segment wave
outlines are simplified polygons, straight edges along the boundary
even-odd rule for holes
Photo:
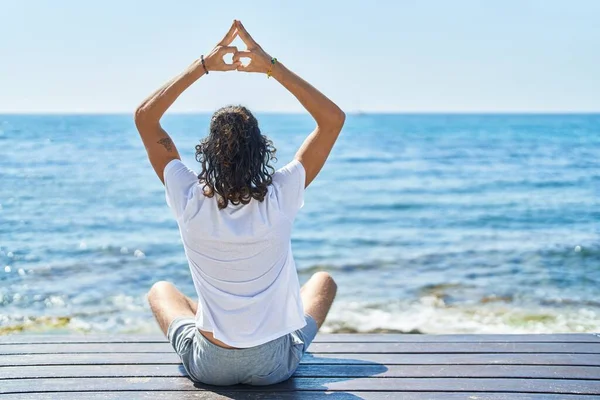
[[[418,302],[412,303],[380,304],[376,306],[357,302],[349,302],[334,304],[329,317],[323,327],[323,332],[335,333],[342,332],[363,333],[386,332],[440,334],[495,333],[525,333],[596,332],[600,330],[600,309],[580,304],[567,307],[527,306],[507,304],[513,300],[499,298],[487,303],[484,299],[477,304],[454,306],[445,305],[439,298],[423,296]]]
[[[525,304],[518,302],[511,296],[486,295],[473,302],[457,304],[446,301],[446,291],[470,286],[461,284],[424,285],[416,300],[382,301],[357,301],[345,298],[335,302],[322,329],[323,333],[423,333],[428,334],[507,333],[527,333],[594,332],[600,331],[600,302],[571,299],[549,301],[543,304]],[[46,311],[56,315],[23,315],[22,311],[3,314],[0,318],[0,334],[29,333],[161,333],[143,296],[118,295],[113,297],[96,309],[73,313],[69,312],[74,306],[68,304]]]

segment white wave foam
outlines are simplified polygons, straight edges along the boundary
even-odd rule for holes
[[[600,308],[582,305],[574,305],[566,307],[526,306],[503,302],[454,305],[447,305],[437,296],[427,295],[414,302],[382,303],[336,300],[321,331],[326,333],[343,332],[417,332],[433,334],[496,333],[548,333],[571,332],[600,332]],[[44,299],[45,309],[43,315],[26,315],[16,312],[0,316],[0,333],[17,331],[30,333],[52,331],[99,333],[161,333],[148,306],[144,296],[132,296],[121,294],[106,299],[107,308],[88,313],[77,312],[73,315],[71,307],[60,296],[50,296]],[[20,294],[16,293],[10,300],[14,303],[20,302]]]
[[[323,328],[323,332],[350,331],[364,332],[383,331],[419,332],[432,334],[465,333],[546,333],[569,332],[596,332],[600,330],[600,311],[587,307],[554,308],[544,307],[528,308],[511,304],[494,304],[454,306],[446,306],[438,299],[432,296],[426,296],[417,304],[397,303],[386,305],[379,305],[355,302],[339,302],[334,305]]]

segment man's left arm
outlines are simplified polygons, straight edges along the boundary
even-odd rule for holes
[[[237,48],[229,46],[237,34],[235,22],[222,40],[204,60],[204,66],[201,60],[196,60],[182,73],[165,84],[147,98],[135,111],[134,120],[148,154],[149,159],[159,179],[164,183],[164,168],[172,159],[181,159],[178,151],[170,136],[161,126],[160,120],[164,114],[181,94],[208,71],[225,71],[234,70],[241,64],[237,62],[230,64],[224,63],[223,56],[228,53],[235,53]]]
[[[180,158],[177,148],[169,135],[160,124],[160,120],[166,111],[183,92],[204,74],[202,66],[198,68],[195,62],[187,70],[164,85],[146,99],[137,109],[134,117],[136,125],[145,147],[150,161],[159,179],[164,183],[163,171],[165,167],[171,160]]]

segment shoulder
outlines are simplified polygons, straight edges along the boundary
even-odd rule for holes
[[[289,162],[285,165],[276,171],[273,176],[273,182],[277,184],[285,184],[290,181],[295,181],[296,184],[302,183],[303,185],[305,179],[306,173],[303,165],[300,160],[294,158]]]
[[[164,169],[163,173],[165,185],[171,184],[172,185],[198,183],[198,177],[196,173],[185,165],[180,159],[173,159],[167,163]]]
[[[304,203],[304,195],[306,174],[302,163],[298,159],[294,159],[276,171],[273,176],[273,190],[281,211],[293,220],[299,209],[303,207]]]
[[[163,172],[167,203],[174,211],[176,216],[180,216],[185,208],[190,198],[193,197],[192,189],[198,186],[199,182],[197,174],[189,168],[179,159],[172,159],[165,167]]]

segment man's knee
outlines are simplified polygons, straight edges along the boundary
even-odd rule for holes
[[[154,283],[150,289],[147,295],[149,302],[157,300],[165,294],[171,291],[175,288],[171,282],[165,281],[159,281]]]
[[[327,272],[323,271],[320,271],[313,274],[312,279],[313,279],[317,280],[320,284],[326,287],[327,287],[327,289],[335,294],[337,290],[337,285],[335,281],[331,275]]]

